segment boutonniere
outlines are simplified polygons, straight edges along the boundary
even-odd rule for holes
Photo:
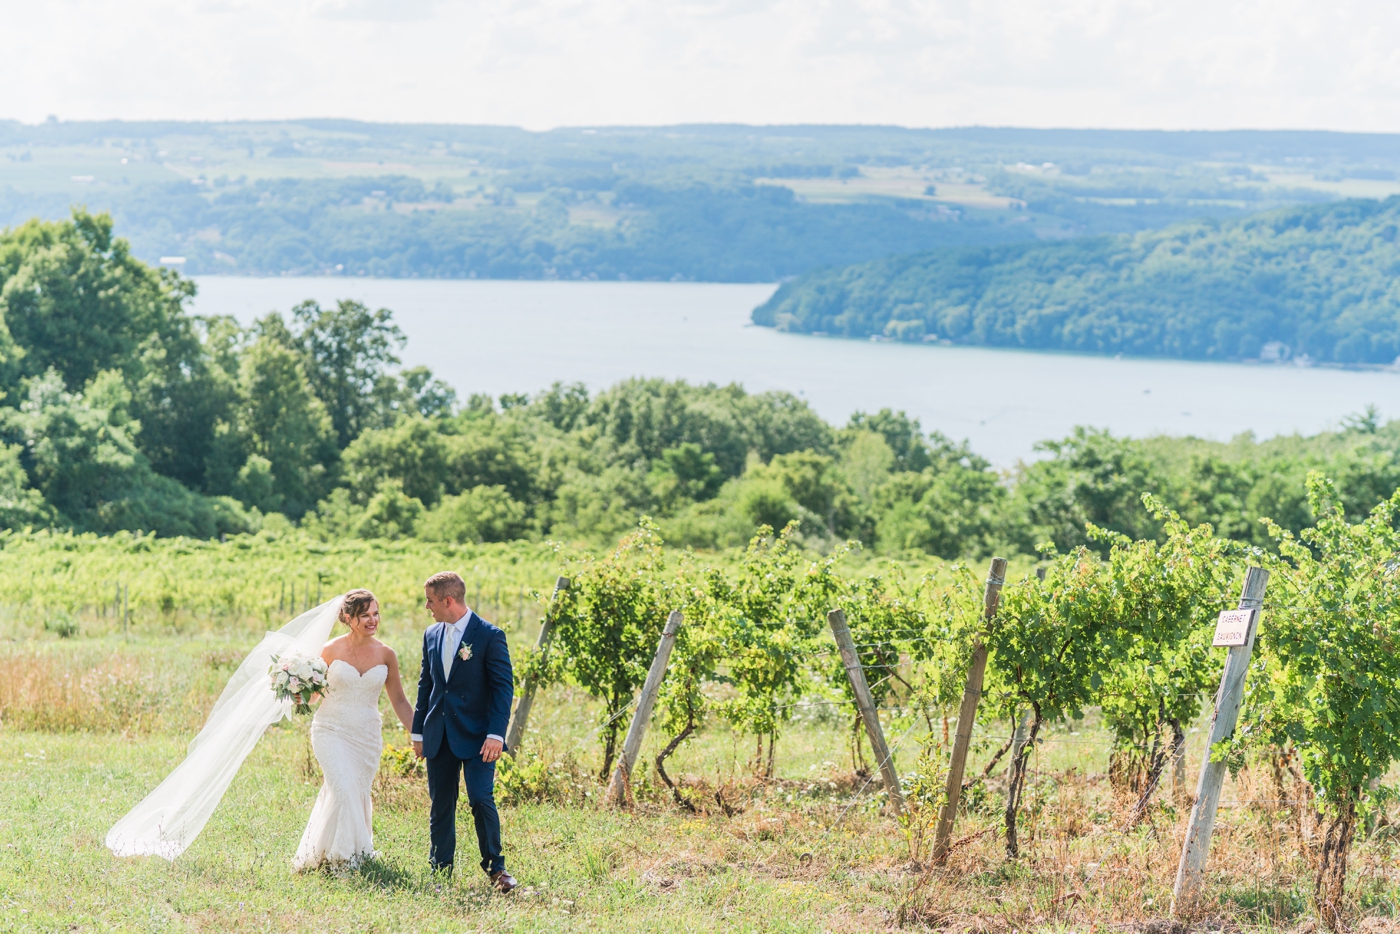
[[[472,646],[469,644],[464,644],[457,653],[459,658],[464,661],[468,660],[472,658]]]

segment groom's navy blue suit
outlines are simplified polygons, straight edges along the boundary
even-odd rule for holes
[[[454,862],[456,839],[455,817],[460,775],[464,777],[479,844],[482,868],[489,873],[504,869],[499,819],[494,800],[494,763],[483,762],[480,751],[488,735],[505,736],[513,698],[513,673],[504,632],[469,611],[467,624],[454,651],[450,673],[445,675],[442,658],[445,623],[436,623],[425,630],[423,660],[412,732],[422,737],[430,798],[430,861],[435,868],[449,866]],[[469,658],[462,658],[463,647],[470,647]]]

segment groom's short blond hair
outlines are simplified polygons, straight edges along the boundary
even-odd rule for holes
[[[464,580],[460,575],[452,571],[444,571],[433,574],[425,582],[425,588],[429,590],[439,599],[447,598],[465,603],[466,586]]]

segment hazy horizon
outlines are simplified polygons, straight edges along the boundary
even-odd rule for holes
[[[750,128],[755,129],[802,129],[806,128],[872,130],[886,129],[915,132],[1002,131],[1093,133],[1227,134],[1232,133],[1265,134],[1309,134],[1355,136],[1400,136],[1400,123],[1393,129],[1355,130],[1311,126],[1242,126],[1196,127],[1002,124],[984,123],[928,124],[873,122],[781,122],[704,121],[636,123],[565,123],[549,126],[533,127],[520,122],[515,123],[454,120],[408,120],[374,119],[342,114],[302,114],[283,117],[253,116],[234,118],[202,117],[178,118],[148,117],[68,117],[51,113],[40,119],[28,119],[0,113],[0,123],[9,122],[32,128],[54,123],[67,124],[103,124],[246,125],[335,123],[340,122],[382,126],[502,129],[541,134],[560,131]]]
[[[1400,8],[1373,2],[1175,3],[1112,0],[1045,5],[1023,0],[997,3],[843,0],[818,6],[789,0],[717,1],[661,5],[619,0],[582,4],[559,0],[487,3],[428,0],[227,0],[190,4],[161,0],[95,6],[71,1],[14,8],[0,42],[0,75],[10,93],[2,115],[34,124],[54,113],[62,119],[279,120],[314,114],[381,122],[484,124],[542,129],[566,126],[661,126],[698,123],[1184,129],[1258,128],[1385,132],[1400,128]]]

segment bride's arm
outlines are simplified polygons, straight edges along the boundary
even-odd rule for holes
[[[331,640],[324,644],[319,656],[323,662],[325,662],[328,668],[339,656],[338,651],[337,640]],[[324,692],[318,692],[313,694],[311,699],[312,703],[318,703],[324,699]]]
[[[414,708],[406,698],[400,675],[397,655],[392,650],[388,650],[388,675],[386,681],[386,690],[395,713],[406,731],[411,733],[414,714]]]

